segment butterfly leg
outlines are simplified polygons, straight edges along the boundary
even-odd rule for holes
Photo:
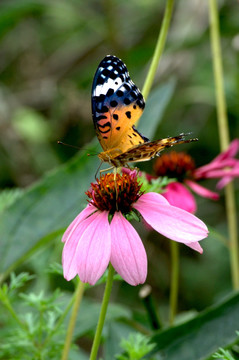
[[[97,175],[103,163],[103,162],[101,159],[100,165],[99,165],[95,174],[95,181],[97,179]],[[100,177],[101,175],[102,169],[100,172]]]
[[[114,167],[113,166],[102,170],[100,170],[100,178],[102,173],[113,169]]]
[[[114,178],[115,186],[116,200],[116,209],[118,212],[118,202],[117,204],[118,196],[117,181],[116,182],[117,169],[118,168],[114,167]]]

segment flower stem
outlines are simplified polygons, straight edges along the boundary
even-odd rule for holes
[[[143,95],[146,100],[148,96],[153,83],[153,82],[156,72],[160,58],[164,49],[165,44],[171,19],[173,10],[174,0],[167,0],[166,7],[162,24],[159,34],[153,57],[151,63],[145,82],[142,91]]]
[[[149,320],[152,330],[157,330],[161,328],[162,328],[162,323],[161,323],[156,309],[155,306],[152,295],[152,289],[150,285],[146,284],[140,289],[139,295],[140,299],[141,299],[144,306],[148,315]]]
[[[178,243],[174,241],[170,241],[171,255],[171,274],[170,295],[170,302],[169,317],[169,321],[170,325],[173,325],[175,317],[177,310],[178,294],[178,290],[179,270],[179,250]]]
[[[101,310],[99,318],[95,335],[93,343],[89,360],[95,360],[97,356],[99,345],[100,345],[101,335],[105,319],[110,296],[113,283],[114,270],[110,262],[108,270],[108,276],[105,289],[104,296],[102,301]]]
[[[217,0],[209,0],[210,20],[211,43],[213,59],[214,78],[216,91],[216,98],[218,119],[218,123],[221,151],[225,150],[229,144],[229,130],[224,89],[223,78],[222,55],[220,41],[220,34],[218,14]],[[232,279],[233,289],[239,289],[239,254],[237,238],[237,227],[236,208],[233,183],[227,185],[225,192],[225,197],[229,230],[230,246],[229,245],[230,253]]]
[[[75,292],[74,302],[70,319],[67,331],[66,337],[62,354],[61,360],[67,360],[72,340],[74,330],[78,312],[82,298],[84,290],[84,285],[85,284],[80,281],[79,281],[76,289]]]

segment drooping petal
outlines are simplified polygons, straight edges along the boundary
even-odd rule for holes
[[[147,193],[142,195],[134,205],[133,205],[135,209],[139,211],[149,225],[150,225],[157,231],[167,237],[171,239],[176,241],[181,242],[187,245],[205,238],[208,236],[208,230],[206,226],[202,221],[192,214],[186,211],[179,208],[173,206],[168,203],[169,202],[165,203],[166,199],[162,195],[153,193]],[[161,201],[163,197],[164,201]]]
[[[178,207],[191,213],[195,213],[197,208],[195,199],[194,197],[188,189],[182,184],[177,182],[172,182],[174,183],[169,183],[166,188],[166,192],[162,194],[168,201],[171,205]]]
[[[86,282],[92,285],[94,285],[103,274],[107,267],[109,263],[111,251],[111,241],[110,226],[108,220],[108,211],[99,212],[101,211],[95,213],[85,220],[84,221],[89,223],[82,235],[78,243],[76,251],[76,257],[77,271],[80,278],[82,282]]]
[[[217,162],[214,160],[208,164],[200,167],[195,170],[194,173],[194,177],[198,179],[201,178],[210,178],[210,177],[209,173],[215,171],[226,171],[224,170],[227,166],[227,168],[231,168],[236,166],[239,162],[238,160],[231,158],[229,159],[225,159],[220,162],[218,160]]]
[[[220,178],[226,176],[234,177],[238,177],[239,175],[239,162],[237,163],[233,169],[225,169],[213,170],[209,171],[202,176],[205,178]]]
[[[198,168],[194,171],[195,178],[216,177],[220,177],[222,175],[215,176],[216,172],[213,177],[213,169],[214,170],[224,170],[226,167],[235,168],[239,162],[234,157],[237,153],[239,150],[239,139],[234,139],[229,146],[227,150],[222,152],[216,157],[208,164]],[[237,176],[239,175],[234,175]]]
[[[216,184],[216,188],[219,190],[221,190],[223,188],[229,183],[233,180],[233,178],[229,176],[224,176],[223,178],[219,180],[220,181]]]
[[[111,256],[110,260],[112,264],[115,269],[127,283],[134,286],[145,282],[147,274],[147,258],[145,250],[142,242],[138,234],[131,224],[126,220],[120,212],[116,212],[112,220],[110,225],[111,231]]]
[[[97,210],[93,205],[89,204],[85,209],[78,214],[78,215],[72,222],[68,227],[64,233],[62,237],[62,242],[66,242],[67,240],[67,239],[74,230],[76,226],[78,226],[80,222],[86,218],[90,215],[95,211]]]
[[[239,150],[239,139],[234,139],[230,144],[227,150],[224,151],[217,156],[213,161],[221,161],[225,159],[231,158],[235,156]]]
[[[96,215],[94,214],[86,218],[85,219],[85,215],[88,214],[87,208],[81,212],[75,220],[78,220],[72,222],[66,231],[67,235],[64,246],[63,250],[62,257],[63,270],[64,276],[68,281],[75,277],[77,273],[77,265],[76,252],[77,246],[80,240],[82,235],[89,225],[90,227]]]
[[[199,243],[200,242],[194,242],[192,243],[188,244],[190,243],[184,244],[196,251],[200,253],[201,255],[203,252],[203,250]]]
[[[186,180],[185,182],[194,192],[203,197],[208,198],[214,200],[218,200],[219,198],[219,194],[216,193],[211,191],[204,187],[190,180]]]

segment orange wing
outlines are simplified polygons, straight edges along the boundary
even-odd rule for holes
[[[93,119],[99,141],[103,149],[108,155],[111,158],[123,153],[133,146],[144,143],[149,140],[140,134],[133,126],[142,114],[145,104],[143,97],[139,90],[130,78],[126,66],[121,60],[114,56],[106,56],[99,65],[94,78],[92,90],[92,107]]]

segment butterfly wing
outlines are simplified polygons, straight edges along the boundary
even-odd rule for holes
[[[140,134],[133,126],[142,114],[145,104],[143,97],[139,90],[130,78],[129,74],[125,65],[121,60],[114,56],[109,55],[104,58],[99,65],[94,78],[92,89],[92,109],[93,121],[99,141],[104,151],[107,151],[109,158],[125,152],[132,147],[139,144],[143,144],[148,139]]]
[[[177,144],[187,143],[199,140],[196,138],[185,139],[188,134],[183,133],[177,136],[165,138],[150,142],[146,142],[143,144],[137,145],[133,147],[124,153],[119,155],[114,158],[112,164],[117,167],[123,166],[130,162],[138,162],[147,161],[153,158],[158,155],[161,151],[165,149],[173,146]]]

